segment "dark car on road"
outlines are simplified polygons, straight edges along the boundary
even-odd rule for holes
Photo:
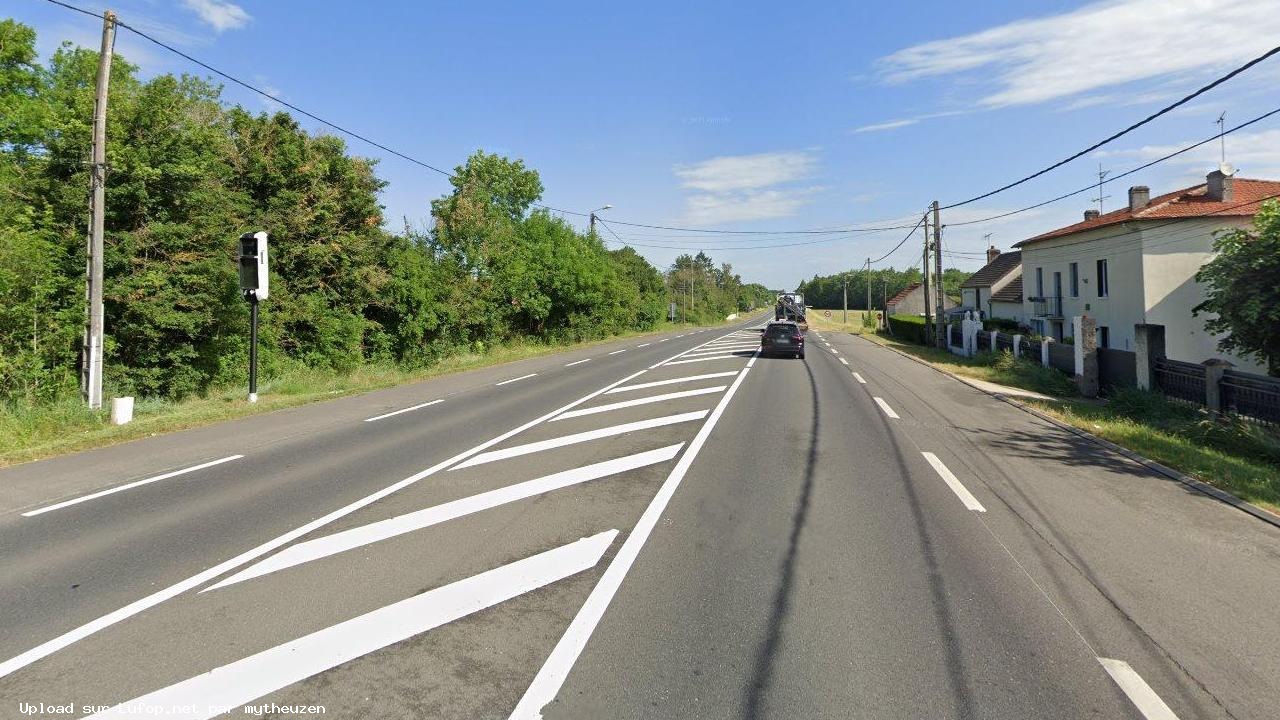
[[[761,343],[761,355],[790,355],[800,359],[804,359],[804,335],[798,323],[791,321],[778,321],[768,323],[762,332]]]

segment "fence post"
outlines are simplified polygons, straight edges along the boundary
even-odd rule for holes
[[[1235,366],[1225,359],[1213,358],[1203,362],[1205,373],[1205,405],[1211,414],[1220,414],[1224,409],[1222,405],[1221,382],[1225,371]]]
[[[993,329],[990,335],[990,349],[994,354],[998,349],[998,331]]]
[[[1073,317],[1074,351],[1076,380],[1082,396],[1089,398],[1097,397],[1099,393],[1099,371],[1096,344],[1096,320],[1086,315]]]
[[[1155,366],[1157,361],[1165,358],[1165,326],[1155,324],[1135,324],[1136,379],[1138,388],[1145,390],[1154,390],[1157,386],[1155,379]]]
[[[1013,347],[1013,354],[1015,358],[1022,356],[1020,352],[1021,348],[1022,336],[1021,334],[1014,334],[1012,343]]]
[[[1041,360],[1042,366],[1047,368],[1051,367],[1050,360],[1050,345],[1053,341],[1053,338],[1046,337],[1041,340]]]

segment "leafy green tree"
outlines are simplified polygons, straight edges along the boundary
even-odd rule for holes
[[[1215,257],[1201,268],[1196,277],[1197,281],[1204,284],[1206,299],[1194,308],[1194,314],[1214,314],[1205,321],[1205,328],[1210,332],[1224,334],[1218,344],[1220,349],[1254,358],[1268,366],[1268,375],[1280,377],[1280,203],[1269,201],[1264,203],[1254,219],[1252,229],[1235,229],[1219,233],[1214,242]]]

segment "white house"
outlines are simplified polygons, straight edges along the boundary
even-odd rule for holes
[[[961,284],[961,308],[980,312],[981,317],[1008,317],[1018,319],[1011,315],[996,315],[992,301],[995,295],[999,294],[1012,282],[1021,277],[1021,253],[1017,251],[1002,253],[994,247],[990,247],[987,252],[987,264],[972,275]],[[1001,311],[1006,311],[1007,302],[1001,305]]]
[[[1151,198],[1147,186],[1130,187],[1128,207],[1101,215],[1087,210],[1083,221],[1016,243],[1022,253],[1023,312],[1035,332],[1058,339],[1071,334],[1071,317],[1086,314],[1097,320],[1099,347],[1134,350],[1134,324],[1164,324],[1167,357],[1197,363],[1212,358],[1225,358],[1247,372],[1265,372],[1256,362],[1227,354],[1217,348],[1218,337],[1204,329],[1205,315],[1193,316],[1192,309],[1205,299],[1204,288],[1194,279],[1198,270],[1211,259],[1214,233],[1225,228],[1249,226],[1263,199],[1280,194],[1280,182],[1235,178],[1228,165],[1207,175],[1207,183]]]

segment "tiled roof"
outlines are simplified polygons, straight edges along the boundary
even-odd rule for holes
[[[1022,280],[1022,275],[1021,272],[1014,278],[999,291],[991,295],[990,300],[992,302],[1021,303],[1023,301]]]
[[[888,300],[886,304],[891,305],[895,304],[906,298],[911,293],[921,286],[921,283],[913,283],[905,288],[894,296]]]
[[[1002,278],[1017,267],[1021,262],[1021,253],[1017,251],[1000,254],[992,261],[972,275],[961,284],[961,288],[991,287]]]
[[[1216,201],[1206,197],[1207,185],[1202,184],[1153,198],[1147,205],[1135,212],[1126,207],[1097,217],[1054,230],[1014,244],[1016,248],[1036,242],[1084,231],[1136,220],[1162,220],[1184,218],[1253,216],[1257,212],[1263,199],[1280,194],[1280,181],[1233,178],[1233,198],[1229,201]]]

